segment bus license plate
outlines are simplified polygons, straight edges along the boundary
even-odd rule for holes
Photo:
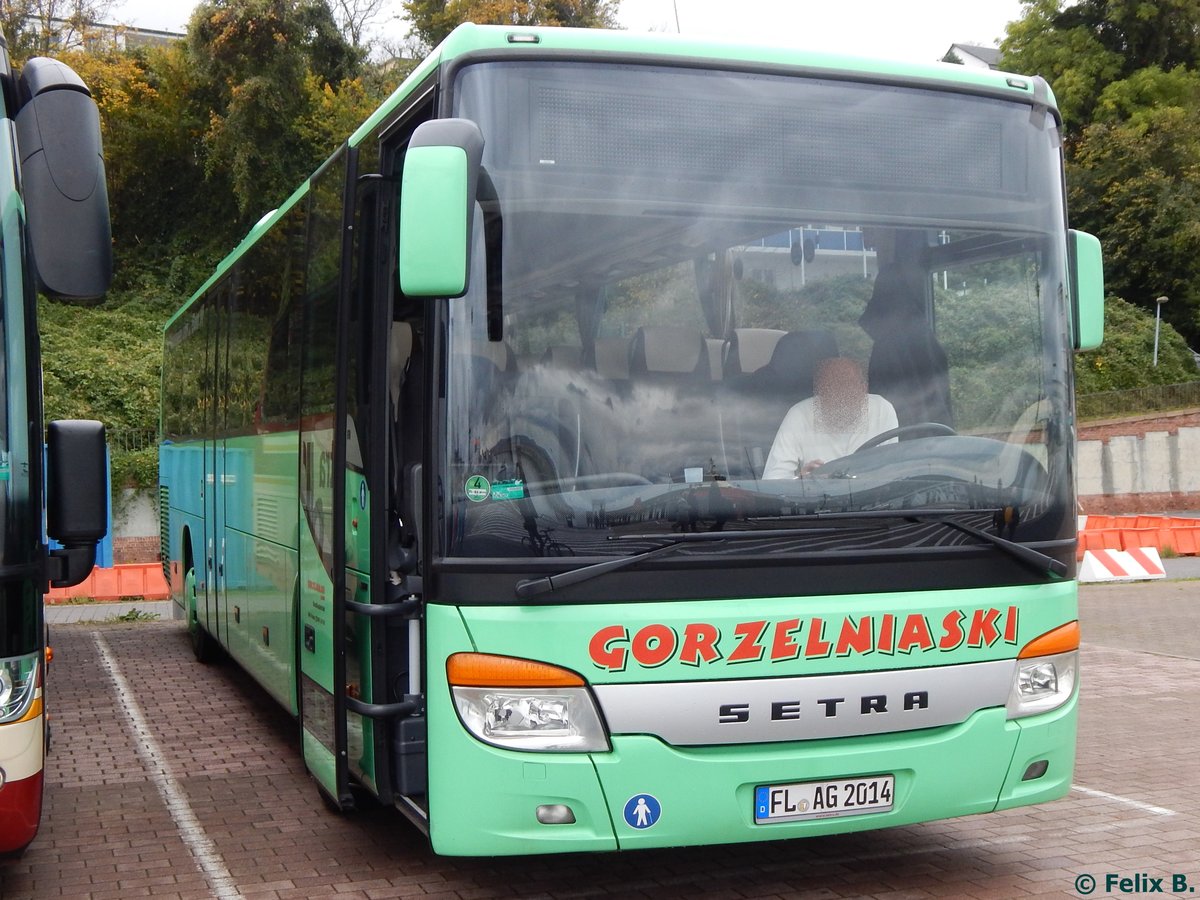
[[[893,809],[894,775],[883,775],[865,778],[847,778],[827,781],[758,786],[755,792],[755,824],[761,824],[885,812]]]

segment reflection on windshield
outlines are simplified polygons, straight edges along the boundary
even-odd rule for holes
[[[649,547],[619,537],[772,528],[812,514],[918,509],[962,510],[965,522],[1021,542],[1058,534],[1069,490],[1061,309],[1061,205],[1053,165],[1030,165],[1020,194],[1009,182],[930,190],[927,171],[911,184],[903,215],[871,185],[886,175],[879,164],[858,189],[843,184],[840,217],[825,205],[818,220],[797,190],[785,190],[773,202],[723,186],[698,188],[686,210],[673,199],[679,185],[664,177],[659,202],[645,183],[593,165],[572,173],[560,148],[552,171],[534,180],[490,141],[486,159],[504,217],[503,340],[487,339],[481,238],[468,297],[450,304],[445,490],[451,555],[517,557],[622,555]],[[913,522],[882,529],[845,529],[799,537],[771,551],[962,540],[958,533]],[[1052,139],[1001,103],[955,99],[1026,156],[1054,153]],[[513,128],[519,120],[492,122],[466,89],[460,102],[488,129]],[[879,154],[888,153],[887,137],[865,133]],[[746,142],[747,167],[759,166],[759,149]],[[706,542],[679,554],[718,552]],[[721,152],[737,153],[738,143],[727,137]]]

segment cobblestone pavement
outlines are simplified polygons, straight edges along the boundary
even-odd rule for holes
[[[471,860],[434,857],[422,837],[395,812],[378,809],[340,817],[326,810],[302,768],[296,725],[232,664],[203,667],[194,662],[179,621],[55,625],[50,701],[54,717],[44,819],[40,835],[23,858],[0,864],[0,895],[5,898],[254,897],[588,898],[973,897],[1077,896],[1096,878],[1095,897],[1174,894],[1173,875],[1200,887],[1200,763],[1196,760],[1200,718],[1193,696],[1200,679],[1200,583],[1161,580],[1152,583],[1088,585],[1081,589],[1084,679],[1075,788],[1067,798],[1047,805],[917,826],[796,842],[597,855]]]

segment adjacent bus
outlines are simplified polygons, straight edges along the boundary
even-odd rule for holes
[[[43,436],[40,356],[37,326],[37,293],[68,299],[95,299],[107,289],[111,272],[111,244],[98,111],[85,85],[69,67],[45,57],[28,60],[18,76],[10,65],[4,39],[0,34],[0,300],[0,642],[0,854],[20,853],[36,835],[41,813],[47,726],[44,698],[48,657],[42,598],[48,587],[81,583],[93,566],[97,542],[106,535],[107,493],[103,426],[96,421],[51,422]],[[51,550],[46,534],[57,543]]]
[[[200,658],[221,648],[297,718],[304,762],[328,801],[345,809],[363,791],[412,818],[442,855],[500,855],[772,840],[886,827],[1048,801],[1069,791],[1074,759],[1078,673],[1072,350],[1100,343],[1103,278],[1098,242],[1067,228],[1059,112],[1044,80],[944,65],[910,66],[672,36],[464,25],[452,33],[314,175],[257,225],[165,327],[160,491],[165,571]],[[769,469],[784,420],[807,404],[849,444]],[[893,411],[880,434],[820,397],[829,359],[861,373],[855,402]]]

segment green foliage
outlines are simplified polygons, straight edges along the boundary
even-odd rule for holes
[[[1153,384],[1178,384],[1196,380],[1200,376],[1190,351],[1180,334],[1165,321],[1161,325],[1157,366],[1152,366],[1155,322],[1153,315],[1117,297],[1109,296],[1105,304],[1105,328],[1103,344],[1098,349],[1077,354],[1075,364],[1077,395],[1122,389]]]
[[[1087,127],[1077,145],[1068,170],[1069,198],[1074,224],[1097,235],[1104,249],[1107,290],[1151,310],[1157,297],[1165,295],[1172,301],[1164,306],[1163,316],[1194,342],[1200,335],[1200,118],[1200,109],[1160,106],[1139,111],[1136,117],[1117,123],[1099,122]]]
[[[121,614],[115,614],[104,620],[109,623],[135,623],[150,622],[158,620],[161,616],[157,613],[151,612],[134,607]],[[145,599],[140,597],[134,598],[122,598],[122,600],[128,600],[133,599],[138,600]]]
[[[39,303],[39,323],[42,341],[46,421],[63,418],[94,418],[104,423],[110,436],[113,485],[151,488],[157,481],[157,454],[154,437],[157,432],[161,357],[161,327],[181,298],[177,296],[146,297],[117,293],[97,307],[82,307],[41,299]]]
[[[311,173],[331,148],[312,144],[311,133],[297,129],[297,123],[311,114],[312,95],[310,82],[337,84],[356,76],[363,57],[340,36],[328,5],[318,0],[212,0],[197,7],[190,22],[188,46],[202,92],[211,105],[204,137],[206,175],[227,173],[239,212],[251,221],[280,203],[304,177]]]
[[[1200,344],[1200,123],[1200,0],[1083,0],[1069,5],[1062,0],[1025,0],[1023,18],[1010,25],[1002,47],[1004,67],[1045,75],[1058,98],[1067,127],[1068,201],[1073,226],[1096,234],[1105,252],[1106,289],[1152,312],[1158,296],[1170,297],[1162,315],[1189,341]]]
[[[1141,69],[1153,66],[1167,71],[1178,66],[1193,67],[1200,58],[1200,0],[1158,0],[1152,4],[1141,0],[1025,0],[1023,17],[1010,25],[1002,48],[1005,69],[1040,74],[1052,84],[1067,124],[1072,131],[1089,122],[1098,99],[1107,85],[1124,79]]]

